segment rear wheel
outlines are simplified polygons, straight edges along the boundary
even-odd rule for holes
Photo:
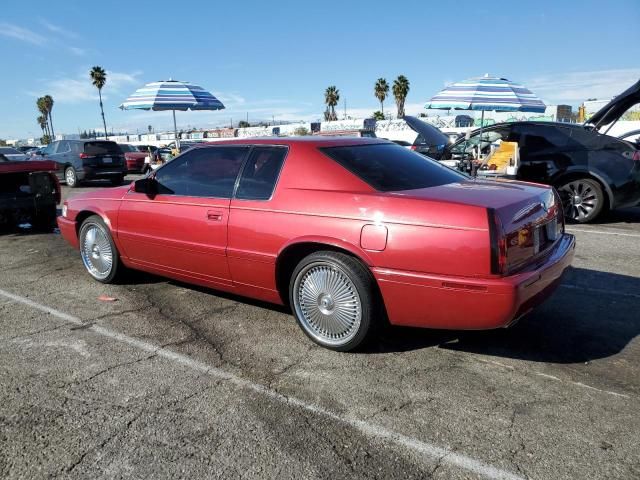
[[[75,188],[79,186],[79,182],[75,170],[72,166],[68,166],[65,170],[65,181],[68,187]]]
[[[606,198],[600,185],[597,181],[587,178],[579,178],[563,184],[558,187],[558,191],[563,203],[565,218],[570,219],[578,223],[587,223],[592,221],[602,213],[603,209],[606,209]]]
[[[100,216],[94,215],[87,218],[81,225],[79,238],[81,258],[88,273],[96,280],[102,283],[113,283],[122,267],[120,262],[119,255],[108,228]]]
[[[328,251],[319,251],[309,255],[300,262],[294,271],[290,281],[289,294],[291,305],[298,324],[309,338],[321,346],[338,351],[351,351],[363,345],[374,334],[375,317],[380,311],[373,278],[367,268],[354,258],[341,253]]]

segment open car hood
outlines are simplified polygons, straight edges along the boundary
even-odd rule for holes
[[[615,97],[606,105],[592,116],[587,122],[588,124],[592,124],[596,129],[603,125],[607,125],[617,120],[632,106],[640,102],[640,80],[620,94]]]

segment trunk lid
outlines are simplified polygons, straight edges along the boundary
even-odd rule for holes
[[[597,129],[602,126],[609,124],[617,120],[630,108],[634,105],[640,102],[640,80],[620,94],[615,97],[607,104],[590,118],[586,123],[591,124]]]
[[[536,259],[551,247],[564,231],[564,222],[559,199],[552,187],[515,181],[496,181],[470,180],[465,182],[452,183],[424,189],[399,192],[395,192],[394,195],[448,202],[486,208],[488,213],[488,222],[492,246],[492,272],[498,274],[507,274],[522,268]]]

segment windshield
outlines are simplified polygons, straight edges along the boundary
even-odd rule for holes
[[[397,191],[417,189],[438,186],[465,180],[464,176],[423,155],[419,154],[393,143],[394,144],[377,144],[320,148],[324,153],[367,183],[378,191]]]
[[[93,142],[86,142],[84,146],[84,153],[91,155],[120,155],[122,152],[119,146],[115,142],[103,141],[97,141]]]

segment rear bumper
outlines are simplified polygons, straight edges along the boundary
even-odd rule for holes
[[[133,173],[139,173],[143,170],[144,164],[144,158],[140,159],[127,159],[126,162],[127,171]]]
[[[89,166],[85,166],[77,172],[78,180],[87,180],[103,178],[113,178],[113,177],[126,175],[126,165],[117,166],[106,168],[93,167]]]
[[[79,249],[79,243],[76,228],[76,222],[61,216],[58,216],[57,219],[58,227],[63,238],[73,246],[74,248]]]
[[[484,279],[432,275],[379,268],[374,268],[373,272],[381,291],[390,323],[407,326],[446,329],[477,330],[507,327],[520,317],[544,301],[557,287],[564,272],[570,265],[574,255],[575,241],[573,235],[565,234],[541,263],[526,271],[502,278]]]

